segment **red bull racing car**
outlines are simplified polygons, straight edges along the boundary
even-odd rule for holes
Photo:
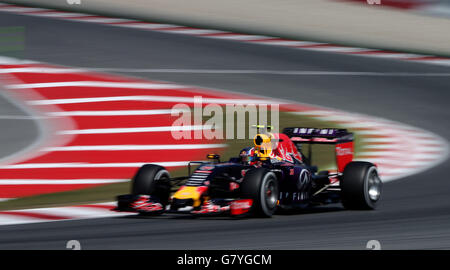
[[[212,214],[228,214],[232,216],[242,216],[251,215],[263,217],[271,217],[277,209],[302,208],[341,202],[346,209],[375,209],[381,196],[382,184],[375,165],[369,162],[353,161],[353,134],[344,129],[295,127],[284,129],[283,133],[270,133],[270,127],[258,127],[258,133],[253,140],[254,146],[242,150],[238,156],[226,162],[220,162],[220,157],[215,154],[208,155],[209,162],[190,162],[188,176],[172,178],[164,167],[152,164],[147,164],[141,167],[133,178],[131,194],[118,196],[118,204],[115,210],[135,212],[145,215],[158,215],[166,212],[189,213],[197,215]],[[313,144],[334,144],[337,172],[317,171],[317,167],[310,163]],[[305,144],[309,145],[308,157],[304,155],[300,148]],[[172,188],[180,183],[184,183],[172,194]]]

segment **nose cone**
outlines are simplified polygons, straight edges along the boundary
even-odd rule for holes
[[[205,186],[198,187],[190,186],[182,186],[173,196],[173,202],[184,202],[185,204],[189,202],[195,207],[200,206],[201,202],[200,201],[201,195],[206,191],[207,187]]]

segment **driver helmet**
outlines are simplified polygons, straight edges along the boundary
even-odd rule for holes
[[[254,151],[254,148],[252,147],[249,147],[242,149],[239,154],[239,156],[242,162],[246,164],[250,164],[254,159],[253,155]]]

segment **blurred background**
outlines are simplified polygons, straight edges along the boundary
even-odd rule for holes
[[[143,248],[186,249],[194,248],[359,249],[370,239],[378,239],[384,248],[450,248],[450,212],[447,152],[447,141],[450,137],[448,104],[450,79],[450,0],[127,0],[10,0],[4,2],[28,7],[0,6],[0,75],[13,74],[25,84],[38,83],[75,81],[165,82],[226,91],[222,92],[205,91],[201,93],[226,98],[233,95],[282,99],[300,104],[357,113],[341,123],[355,126],[375,123],[375,133],[383,135],[384,130],[376,126],[381,119],[393,120],[390,127],[406,128],[393,142],[380,137],[365,143],[363,135],[357,135],[357,151],[367,145],[388,151],[402,143],[400,156],[383,156],[379,161],[385,164],[385,172],[397,172],[397,181],[386,183],[380,212],[343,211],[338,205],[300,215],[285,215],[269,220],[239,220],[236,227],[219,219],[205,220],[165,218],[158,219],[114,218],[108,215],[113,204],[76,207],[72,205],[114,201],[114,196],[129,191],[129,182],[140,162],[155,161],[179,162],[180,151],[162,150],[157,155],[145,152],[102,154],[81,150],[75,154],[65,150],[36,157],[30,161],[0,168],[0,224],[15,224],[17,215],[25,219],[70,219],[78,214],[85,219],[83,209],[90,209],[89,218],[105,215],[105,219],[0,227],[1,248],[60,248],[68,239],[79,239],[85,248]],[[36,145],[42,139],[39,134],[52,134],[52,127],[39,125],[48,117],[5,95],[0,97],[0,125],[3,129],[0,139],[0,154],[2,158]],[[132,128],[139,125],[169,123],[167,115],[146,115],[132,122],[124,115],[114,115],[110,111],[116,109],[148,110],[171,109],[156,102],[115,103],[62,105],[49,113],[58,114],[80,110],[102,110],[107,115],[68,115],[77,121],[60,127],[77,131],[78,125],[91,128]],[[150,95],[142,89],[94,88],[90,86],[76,88],[70,86],[42,88],[37,91],[47,98],[62,99],[109,95]],[[338,126],[342,115],[314,118],[304,114],[282,114],[282,126],[299,125],[323,127]],[[153,134],[131,134],[109,136],[118,145],[168,141],[165,133]],[[204,38],[193,34],[177,35],[175,31],[217,29],[215,33],[236,36],[235,40]],[[71,146],[105,145],[111,142],[96,134],[89,137],[80,135]],[[255,37],[277,42],[303,42],[301,46],[264,46],[244,41]],[[120,26],[135,23],[155,24],[158,31],[106,26],[115,23]],[[240,142],[223,151],[224,157],[234,155],[247,144]],[[55,214],[46,208],[32,212],[5,212],[46,206],[60,206]],[[183,90],[167,91],[159,89],[151,93],[188,95]],[[193,158],[194,151],[183,149],[183,160]],[[66,67],[92,72],[67,74]],[[47,183],[33,189],[35,177]],[[200,159],[208,150],[197,150],[194,159]],[[67,184],[67,180],[83,180],[85,184]],[[358,56],[359,50],[379,57]],[[1,84],[1,92],[7,93],[7,86]],[[63,184],[51,187],[53,179]],[[339,48],[356,53],[339,53]],[[120,21],[117,17],[140,21]],[[172,238],[170,232],[177,232],[177,239]],[[22,234],[13,234],[19,226]],[[49,136],[49,143],[55,143],[54,137]],[[410,135],[413,130],[423,136]],[[23,72],[15,69],[31,68]],[[68,15],[64,11],[76,12]]]

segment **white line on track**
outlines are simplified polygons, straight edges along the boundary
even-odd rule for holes
[[[99,205],[112,206],[112,207],[116,206],[117,203],[115,202],[105,202],[101,203],[97,203],[93,205]]]
[[[236,34],[231,34],[229,35],[222,35],[212,36],[208,36],[208,38],[219,39],[223,39],[240,40],[252,40],[267,39],[271,39],[271,37],[265,36],[248,35]]]
[[[375,144],[373,145],[362,145],[361,148],[366,149],[383,149],[395,151],[405,151],[405,153],[411,153],[411,148],[407,146],[410,146],[408,145],[404,146],[395,144],[396,145],[388,145],[390,144],[380,145]],[[413,153],[416,152],[443,152],[442,145],[434,146],[422,146],[414,145]]]
[[[17,73],[31,73],[50,74],[56,74],[75,73],[86,72],[86,70],[77,69],[59,68],[38,67],[24,67],[20,68],[10,68],[0,69],[0,74]]]
[[[193,97],[157,96],[143,96],[119,96],[105,97],[83,98],[50,99],[29,101],[28,103],[32,105],[49,105],[68,104],[85,103],[102,102],[125,101],[143,101],[164,102],[177,103],[181,102],[188,103],[193,103],[197,100]],[[230,104],[280,104],[280,101],[265,100],[251,99],[235,99],[213,98],[202,98],[203,103]]]
[[[379,159],[372,158],[368,158],[363,161],[371,162],[375,164],[379,165],[380,168],[384,169],[388,166],[389,167],[395,166],[399,168],[406,167],[406,168],[413,167],[417,167],[422,165],[426,159],[409,161],[392,159],[379,158]]]
[[[380,170],[380,175],[387,174],[393,175],[394,174],[412,174],[416,172],[418,172],[422,170],[421,168],[394,168],[388,169],[384,168],[386,169]],[[386,181],[384,178],[382,179],[385,181]]]
[[[263,40],[258,42],[258,44],[268,45],[281,46],[302,46],[321,45],[326,43],[313,42],[309,41],[297,41],[281,40],[273,39],[269,39],[267,40]]]
[[[362,138],[361,140],[364,142],[369,142],[374,143],[372,142],[383,143],[400,143],[404,142],[404,138],[398,137],[387,137],[383,138]]]
[[[383,76],[406,77],[446,77],[450,76],[450,72],[377,72],[375,71],[371,72],[349,71],[330,71],[286,70],[257,70],[235,69],[151,69],[129,68],[86,68],[80,67],[76,69],[85,70],[107,72],[139,73],[170,73],[215,74],[260,74],[283,75],[310,76]]]
[[[43,119],[47,119],[50,117],[41,116],[37,116],[19,115],[0,115],[0,120],[36,120]]]
[[[116,163],[94,163],[78,162],[73,163],[28,163],[20,164],[6,165],[0,166],[0,169],[28,169],[51,168],[131,168],[139,167],[148,163],[143,162],[125,163],[126,162]],[[161,166],[170,167],[184,166],[188,165],[189,161],[177,161],[175,162],[152,162],[152,164],[156,164]]]
[[[436,64],[448,66],[450,66],[450,60],[438,59],[440,60],[424,60],[420,61],[421,63]]]
[[[318,115],[336,115],[337,112],[335,112],[327,110],[306,110],[308,111],[291,112],[291,114],[304,115],[313,115],[311,116]]]
[[[370,136],[378,135],[379,136],[391,136],[391,135],[388,130],[382,130],[372,129],[370,130],[357,130],[357,132],[359,135]]]
[[[116,183],[129,182],[129,179],[13,179],[15,180],[6,179],[8,180],[0,179],[0,186],[5,185],[63,185],[68,184],[66,185],[81,184],[105,184]]]
[[[131,68],[91,68],[87,67],[71,68],[32,67],[23,67],[21,68],[15,68],[1,69],[0,73],[46,73],[50,74],[67,73],[77,73],[93,71],[108,72],[139,73],[180,73],[203,74],[261,74],[282,75],[305,76],[377,76],[400,77],[446,77],[450,76],[450,72],[381,72],[371,71],[367,72],[353,71],[330,71],[286,70],[257,70],[235,69],[159,69],[155,68],[151,69]],[[99,85],[100,82],[61,82],[62,86],[92,86]],[[51,83],[49,84],[40,84],[35,87],[61,87],[56,83]],[[120,83],[112,82],[117,84],[115,87],[120,87]],[[142,87],[136,84],[138,83],[133,83],[135,87]],[[94,85],[86,85],[90,83]],[[27,86],[21,86],[25,88]],[[26,88],[32,88],[31,86]],[[20,86],[15,86],[19,88]]]
[[[16,84],[5,86],[9,89],[33,89],[40,88],[63,87],[91,87],[114,88],[122,88],[145,89],[174,89],[185,88],[187,87],[175,84],[166,84],[150,83],[128,82],[113,82],[91,81],[69,81],[67,82],[60,82],[38,83],[20,84]]]
[[[306,50],[310,50],[328,52],[345,53],[358,52],[362,52],[371,51],[370,49],[358,48],[349,47],[331,46],[327,46],[323,47],[298,47],[298,49]]]
[[[341,124],[343,125],[347,128],[378,128],[385,127],[384,123],[377,122],[373,121],[374,122],[357,122]],[[318,117],[316,118],[325,120],[327,118],[325,117]]]
[[[97,145],[75,146],[49,147],[41,150],[43,151],[119,151],[142,150],[173,150],[196,149],[224,148],[228,146],[225,144],[180,144],[160,145],[156,144],[154,145]]]
[[[118,26],[130,28],[147,29],[155,30],[159,29],[168,28],[183,28],[182,26],[167,24],[149,23],[141,22],[143,23],[139,23],[121,24],[115,24],[115,26]]]
[[[50,112],[47,115],[55,117],[80,116],[117,116],[140,115],[161,115],[175,113],[186,112],[190,110],[172,109],[156,109],[154,110],[119,110],[97,111],[72,111]]]
[[[75,218],[92,217],[103,214],[109,213],[103,209],[88,208],[84,207],[68,206],[70,207],[59,207],[45,208],[41,208],[22,210],[17,210],[17,212],[23,211],[27,213],[42,214],[48,214],[58,216],[66,217],[71,219]]]
[[[117,18],[105,18],[89,17],[73,18],[67,17],[69,18],[64,18],[66,19],[76,21],[84,22],[101,23],[110,23],[129,22],[136,22],[136,20],[125,19]]]
[[[168,31],[163,30],[159,30],[159,32],[167,32],[177,34],[197,35],[212,34],[225,33],[222,31],[217,30],[199,29],[182,29],[178,30],[166,30]],[[127,27],[129,26],[124,25]]]
[[[0,6],[0,8],[2,11],[15,12],[23,12],[21,13],[32,12],[49,11],[50,11],[50,9],[38,8],[24,7],[4,6]],[[33,15],[31,14],[26,14],[29,15]]]
[[[93,16],[88,14],[82,13],[72,13],[56,11],[49,11],[47,12],[34,13],[30,14],[28,13],[27,15],[35,16],[48,17],[60,18],[69,17],[76,17]]]
[[[33,223],[40,222],[45,222],[49,220],[35,218],[29,217],[20,216],[10,215],[0,214],[0,225],[4,225],[21,224]]]
[[[60,135],[91,134],[105,134],[128,133],[133,133],[152,132],[183,131],[204,130],[208,130],[213,127],[210,125],[197,125],[191,126],[187,125],[185,126],[164,126],[148,127],[126,128],[112,128],[92,129],[88,129],[66,130],[59,131],[56,133]]]
[[[388,159],[398,159],[405,160],[405,157],[411,157],[411,155],[406,154],[403,152],[388,151],[390,150],[386,151],[382,151],[364,152],[358,152],[356,156],[356,157],[360,159],[360,157],[378,157]],[[417,155],[421,160],[432,159],[438,159],[442,157],[442,153],[437,152],[439,153],[418,153]]]
[[[52,222],[60,220],[68,220],[105,217],[112,217],[130,215],[130,213],[123,213],[113,212],[108,208],[100,208],[97,206],[110,206],[111,208],[116,204],[108,203],[100,203],[96,204],[55,207],[40,208],[20,210],[4,211],[0,212],[0,225],[21,224],[43,222]],[[38,215],[48,215],[48,217],[42,217]],[[53,216],[57,217],[56,219],[50,218]]]
[[[37,62],[29,60],[25,60],[8,57],[4,56],[0,56],[0,64],[3,65],[19,65],[32,64],[36,64]]]
[[[403,53],[387,53],[383,52],[375,55],[373,54],[360,54],[360,56],[374,57],[375,56],[378,58],[387,58],[398,59],[402,59],[406,60],[409,58],[416,58],[425,57],[426,55],[413,54]]]

